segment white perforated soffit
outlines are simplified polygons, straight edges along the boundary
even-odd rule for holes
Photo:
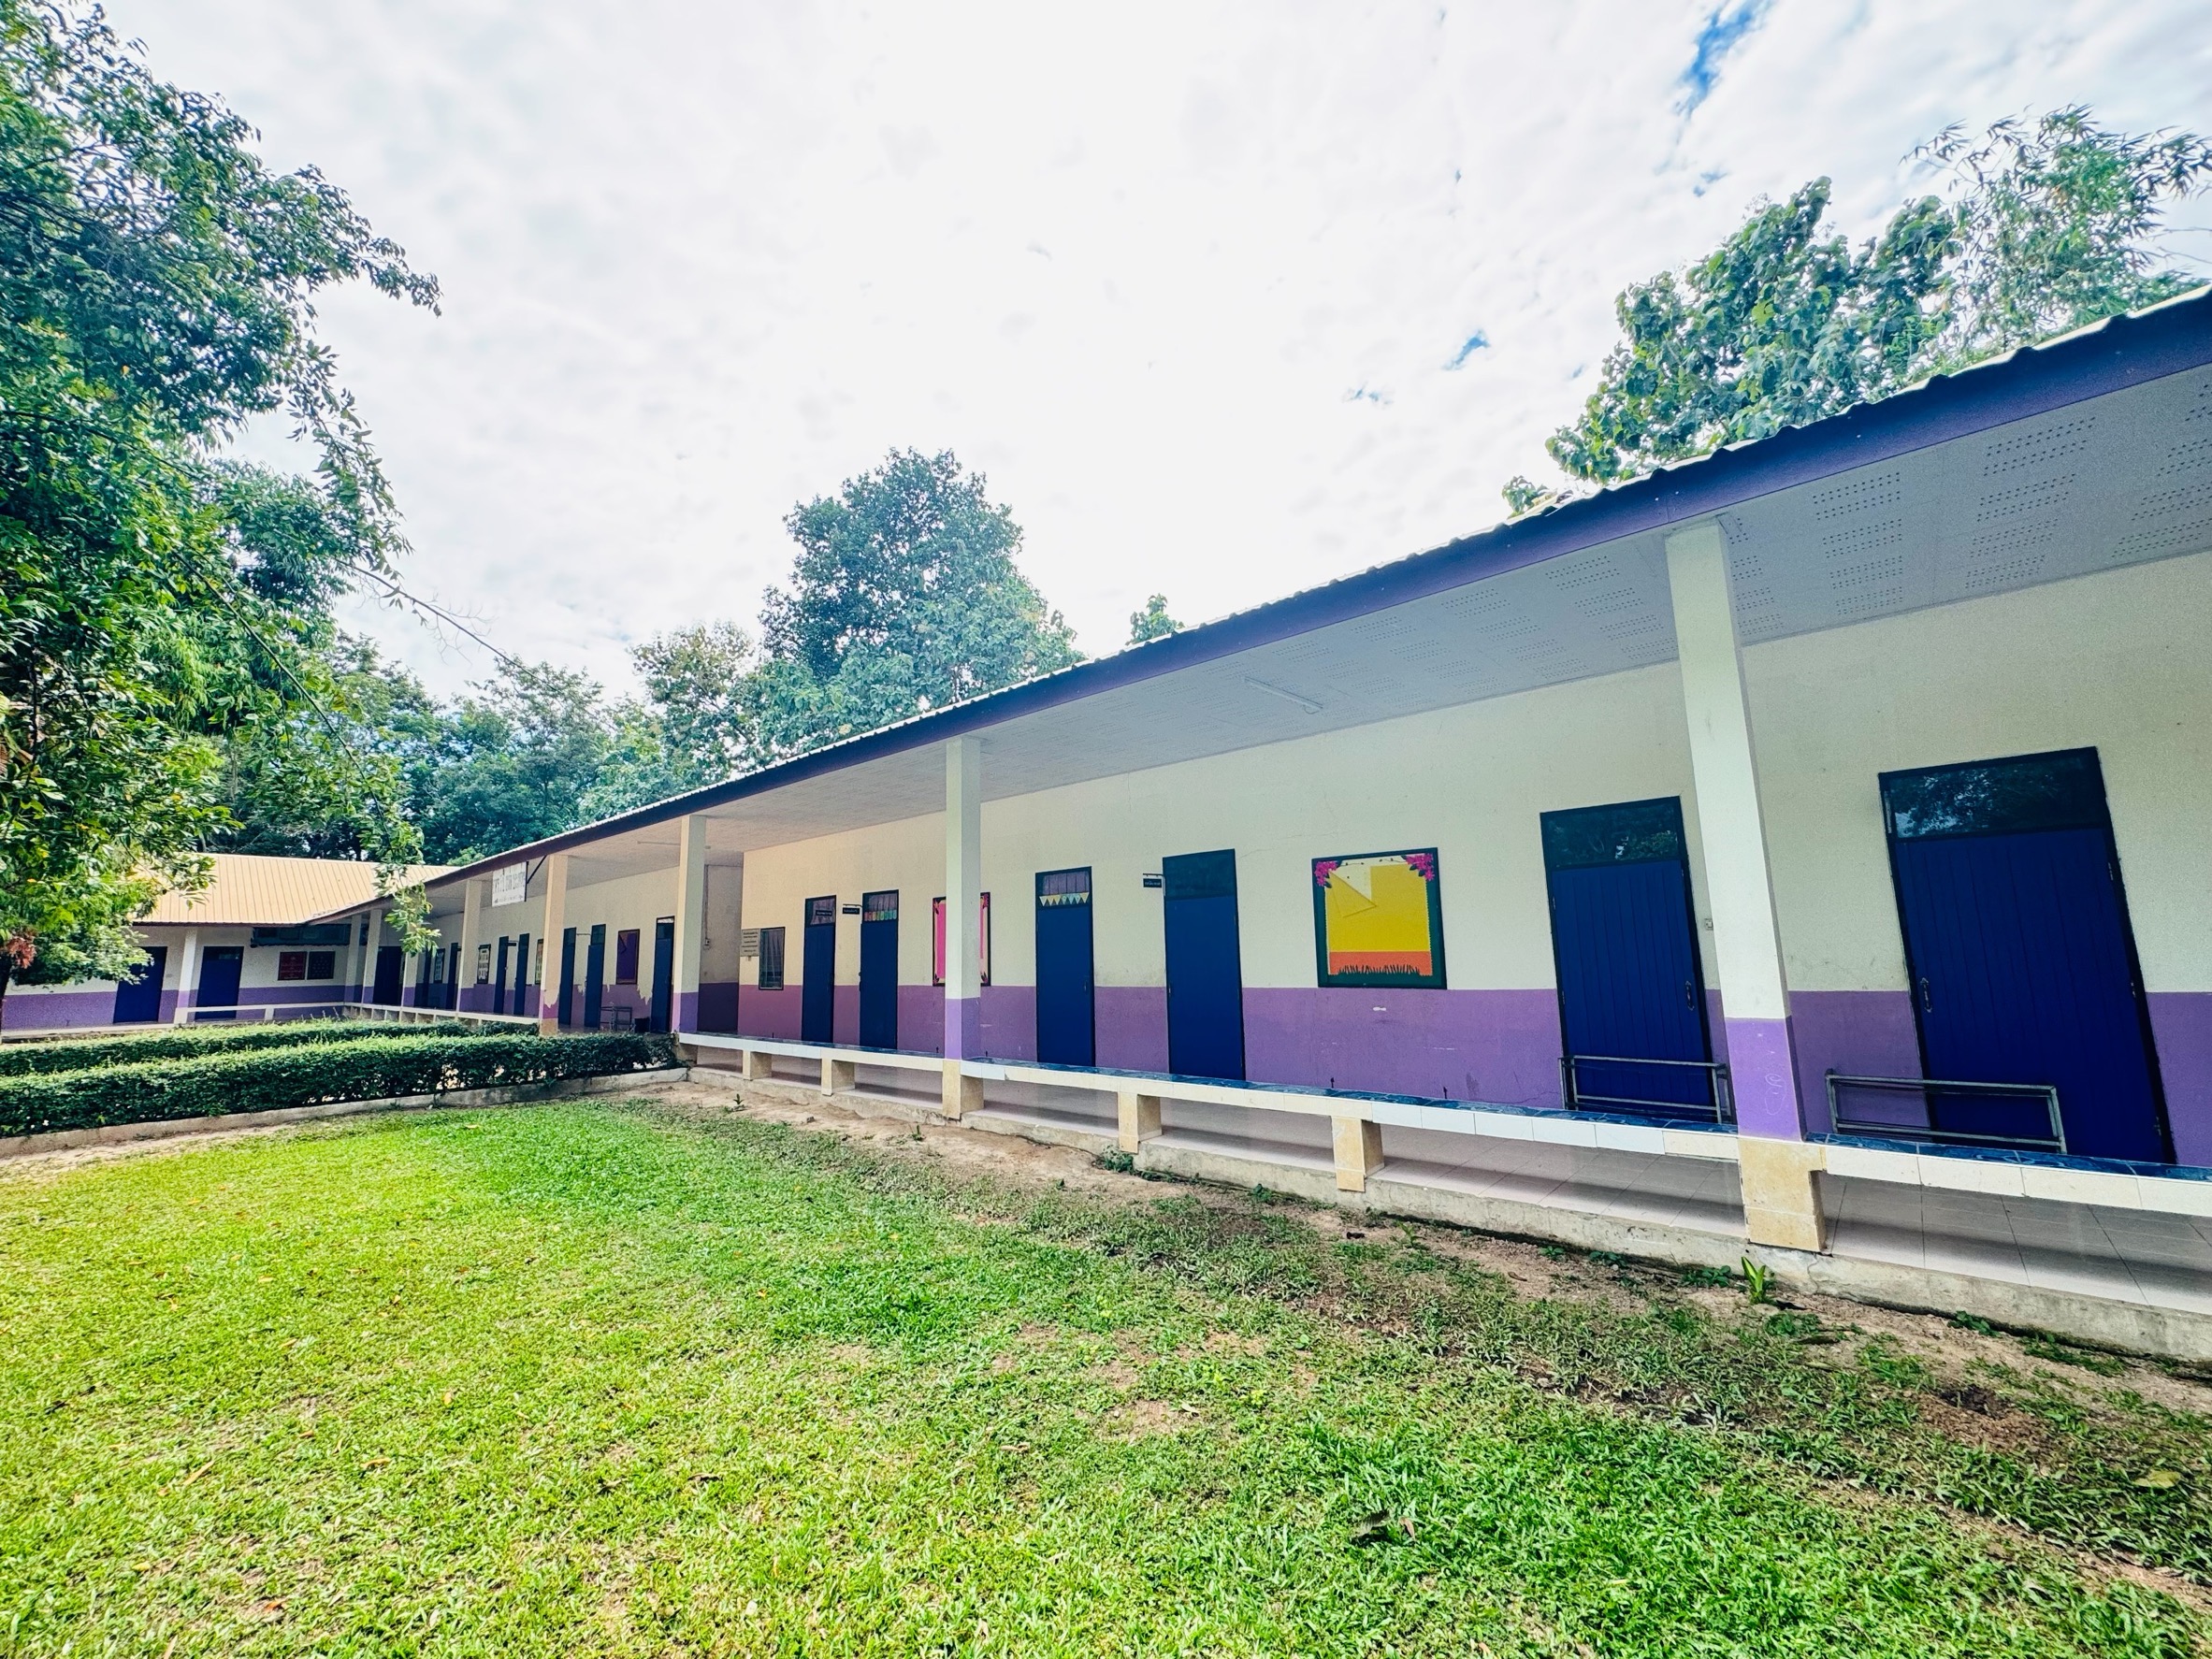
[[[2212,372],[2198,369],[1747,502],[1722,513],[1742,638],[1761,642],[2212,547]],[[1674,642],[1662,531],[1637,535],[986,729],[985,797],[999,799],[1673,660]],[[709,858],[943,810],[942,752],[934,745],[870,761],[711,810]],[[579,881],[672,864],[676,830],[668,823],[579,850]]]

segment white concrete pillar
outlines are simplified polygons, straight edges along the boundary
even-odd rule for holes
[[[187,1025],[192,1020],[199,970],[199,933],[196,928],[187,927],[184,931],[180,956],[178,988],[173,1009],[173,1024]]]
[[[357,915],[347,917],[348,932],[344,967],[344,988],[348,1001],[359,1002],[365,999],[364,984],[365,978],[363,940],[365,918]]]
[[[364,982],[361,1001],[373,1002],[377,958],[381,947],[384,909],[373,907],[369,914],[363,940]]]
[[[485,883],[472,878],[464,883],[461,937],[460,986],[455,1000],[456,1011],[479,1011],[479,999],[475,990],[476,953],[483,930],[483,916]]]
[[[729,972],[729,1002],[726,1008],[717,1008],[716,1018],[728,1018],[727,1030],[733,1034],[743,1030],[740,1005],[742,1002],[744,961],[742,945],[745,930],[745,860],[741,854],[734,862],[719,866],[724,875],[711,879],[717,888],[727,882],[730,896],[727,917],[727,937],[716,959]]]
[[[568,852],[557,852],[544,858],[542,875],[546,889],[541,924],[545,965],[540,976],[538,1019],[540,1034],[549,1036],[559,1031],[558,1004],[570,858]]]
[[[1732,608],[1725,537],[1718,523],[1709,520],[1672,533],[1666,543],[1707,891],[1713,913],[1713,948],[1724,1013],[1725,1048],[1736,1106],[1746,1209],[1754,1242],[1818,1249],[1823,1233],[1815,1186],[1800,1147],[1773,1145],[1802,1142],[1804,1131],[1785,967],[1774,900],[1751,721]]]
[[[692,814],[680,819],[676,884],[673,951],[674,985],[671,1003],[672,1030],[678,1032],[697,1031],[702,942],[705,923],[706,821],[701,815]]]
[[[981,743],[976,736],[950,739],[946,745],[947,771],[946,858],[947,945],[945,974],[945,1057],[948,1061],[980,1057]]]

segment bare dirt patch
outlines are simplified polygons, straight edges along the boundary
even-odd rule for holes
[[[1134,1392],[1141,1383],[1143,1374],[1126,1360],[1117,1359],[1093,1365],[1086,1370],[1085,1376],[1105,1384],[1119,1392],[1127,1393]]]
[[[1182,1433],[1197,1425],[1197,1416],[1192,1409],[1156,1399],[1144,1398],[1125,1401],[1109,1409],[1100,1422],[1100,1432],[1106,1438],[1128,1441]]]

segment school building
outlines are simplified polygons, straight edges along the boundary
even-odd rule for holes
[[[2212,294],[2199,294],[1239,614],[431,878],[439,941],[380,1000],[570,1028],[640,1023],[677,1031],[688,1058],[764,1089],[818,1088],[858,1106],[1126,1151],[1138,1165],[1688,1262],[1767,1259],[1786,1280],[2176,1352],[2212,1353]],[[378,906],[366,900],[327,912],[374,960]]]
[[[166,891],[136,927],[146,955],[137,974],[127,979],[82,981],[54,986],[12,984],[0,1004],[0,1034],[8,1037],[129,1031],[155,1024],[246,1020],[327,1016],[343,1012],[375,993],[380,968],[390,1002],[399,1001],[404,966],[398,945],[384,945],[383,958],[362,951],[365,925],[327,917],[327,911],[366,906],[378,896],[378,868],[359,861],[216,853],[210,857],[210,880],[198,892]],[[401,873],[402,882],[441,877],[448,866],[418,866]]]

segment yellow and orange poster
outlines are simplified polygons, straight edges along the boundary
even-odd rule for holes
[[[1317,859],[1313,861],[1318,975],[1323,986],[1392,986],[1442,988],[1444,972],[1437,854],[1434,848]]]

